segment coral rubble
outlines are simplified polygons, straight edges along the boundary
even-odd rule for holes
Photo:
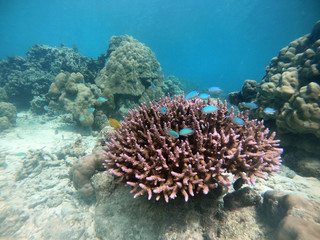
[[[193,196],[201,192],[207,194],[212,189],[222,186],[227,187],[232,184],[228,177],[227,173],[233,174],[235,179],[241,177],[248,183],[254,184],[254,176],[267,178],[266,173],[272,174],[273,171],[277,171],[281,162],[280,155],[282,151],[279,147],[279,140],[275,140],[275,132],[271,133],[263,126],[263,121],[249,120],[247,114],[240,112],[235,116],[233,108],[229,111],[226,106],[226,101],[223,105],[219,100],[214,104],[210,98],[207,102],[197,98],[196,99],[186,100],[182,94],[173,98],[163,97],[157,102],[144,103],[137,109],[131,110],[119,129],[110,138],[110,142],[106,142],[106,158],[105,165],[107,172],[123,178],[123,182],[133,187],[134,197],[148,193],[149,200],[154,193],[158,201],[163,194],[165,201],[176,198],[180,192],[188,202],[189,195]],[[194,130],[193,134],[174,138],[166,133],[169,129],[177,132],[185,128],[190,128]],[[207,105],[216,105],[218,111],[207,114],[201,111]],[[234,116],[243,119],[244,125],[233,123]],[[167,110],[166,115],[158,111],[164,106]]]

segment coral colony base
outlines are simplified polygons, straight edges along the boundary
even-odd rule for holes
[[[105,163],[106,172],[121,177],[124,183],[133,187],[132,192],[135,198],[147,192],[149,201],[154,193],[158,201],[162,194],[166,202],[177,197],[180,192],[188,202],[189,195],[193,196],[201,192],[205,194],[219,185],[229,187],[232,183],[229,179],[228,173],[234,174],[234,179],[242,178],[249,184],[255,184],[254,176],[266,179],[268,174],[278,170],[281,163],[281,156],[282,150],[279,146],[279,140],[275,140],[275,132],[271,133],[264,125],[263,121],[249,120],[247,113],[239,112],[235,115],[233,107],[229,112],[226,102],[224,104],[218,99],[216,104],[210,98],[206,101],[196,98],[186,100],[183,95],[172,98],[163,96],[158,102],[153,101],[148,104],[142,103],[138,109],[131,110],[119,129],[111,136],[110,142],[106,142]],[[216,110],[208,113],[202,109],[209,105],[215,106]],[[179,134],[182,129],[189,134]],[[159,110],[164,108],[168,111],[164,113]],[[242,119],[241,124],[233,119]]]

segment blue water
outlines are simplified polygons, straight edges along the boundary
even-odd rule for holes
[[[149,46],[154,52],[166,75],[172,74],[188,82],[197,83],[201,89],[213,85],[219,86],[227,92],[240,89],[245,79],[254,79],[260,81],[271,58],[277,55],[280,49],[297,38],[310,32],[316,21],[320,19],[320,0],[314,0],[166,0],[54,0],[50,1],[36,0],[0,0],[0,58],[5,58],[9,55],[23,55],[35,43],[47,44],[51,46],[59,46],[63,42],[67,46],[72,47],[76,44],[81,54],[91,57],[96,57],[107,50],[109,38],[114,35],[128,34]]]

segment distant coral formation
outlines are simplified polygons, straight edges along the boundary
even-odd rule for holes
[[[16,124],[16,120],[17,110],[15,106],[11,103],[5,102],[0,102],[0,131],[7,129],[14,126]]]
[[[256,91],[256,92],[247,97],[241,92],[229,95],[232,103],[237,104],[241,101],[253,101],[258,104],[259,108],[251,111],[252,117],[267,119],[275,125],[282,139],[284,144],[295,146],[311,152],[315,151],[320,152],[320,146],[318,143],[320,140],[320,47],[320,20],[314,27],[311,34],[308,34],[292,42],[286,47],[279,52],[278,56],[273,58],[270,64],[266,69],[266,74]],[[266,115],[262,109],[269,107],[276,109],[276,114],[270,115]]]
[[[183,96],[163,97],[157,102],[144,103],[137,109],[129,111],[129,115],[111,138],[106,144],[106,160],[105,165],[107,172],[123,178],[124,183],[133,187],[134,197],[147,193],[149,200],[154,194],[157,200],[162,196],[168,202],[169,198],[174,199],[181,193],[187,202],[189,197],[201,192],[205,194],[219,185],[226,187],[233,183],[228,178],[227,173],[233,174],[236,179],[241,177],[248,183],[254,183],[254,176],[266,178],[266,174],[278,170],[281,163],[280,155],[282,151],[279,147],[279,140],[275,140],[275,132],[271,133],[263,126],[263,121],[249,120],[247,114],[240,112],[235,116],[233,108],[228,112],[227,106],[219,101],[215,105],[210,98],[207,102],[197,98],[188,100]],[[208,105],[216,106],[217,112],[207,113],[201,110]],[[172,130],[176,132],[186,128],[190,128],[194,131],[183,131],[177,136],[170,134]],[[235,117],[243,119],[244,124],[236,124]],[[159,110],[166,107],[166,113]]]
[[[5,89],[0,87],[0,131],[7,129],[14,126],[16,124],[16,120],[17,110],[15,106],[11,103],[7,102],[8,101],[8,97],[6,92]]]
[[[58,74],[55,80],[51,85],[47,95],[50,100],[49,107],[62,110],[66,112],[72,113],[73,119],[81,125],[83,126],[92,127],[95,122],[96,108],[101,107],[103,103],[97,101],[99,89],[93,84],[85,84],[84,77],[80,72],[68,74],[64,73]],[[104,115],[105,122],[107,121],[107,117]]]
[[[87,82],[93,82],[97,74],[103,67],[105,63],[105,56],[101,55],[98,59],[93,59],[83,56],[79,53],[74,51],[74,49],[65,47],[52,47],[40,44],[36,44],[26,52],[26,58],[18,56],[11,56],[6,60],[0,60],[0,87],[4,87],[11,101],[16,105],[20,107],[28,107],[31,100],[36,96],[44,95],[48,90],[50,85],[54,80],[56,76],[61,72],[80,72],[85,78]]]
[[[181,83],[176,77],[170,76],[164,79],[164,74],[159,73],[160,66],[151,50],[141,43],[131,37],[125,35],[123,36],[115,36],[111,38],[109,47],[106,55],[108,59],[106,66],[102,69],[95,80],[95,83],[90,83],[81,72],[74,73],[63,72],[58,74],[55,79],[51,84],[45,100],[36,98],[32,101],[32,109],[37,112],[43,112],[43,106],[47,101],[50,108],[55,110],[72,113],[73,119],[81,125],[88,127],[93,127],[99,130],[105,126],[108,118],[122,118],[122,116],[127,114],[128,110],[138,105],[139,103],[159,98],[166,93],[176,94],[181,93]]]

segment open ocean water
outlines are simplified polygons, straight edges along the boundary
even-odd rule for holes
[[[84,0],[52,1],[30,0],[0,1],[0,239],[155,239],[164,240],[265,239],[291,240],[298,239],[315,240],[320,238],[320,1],[316,0],[224,0],[170,0]]]

